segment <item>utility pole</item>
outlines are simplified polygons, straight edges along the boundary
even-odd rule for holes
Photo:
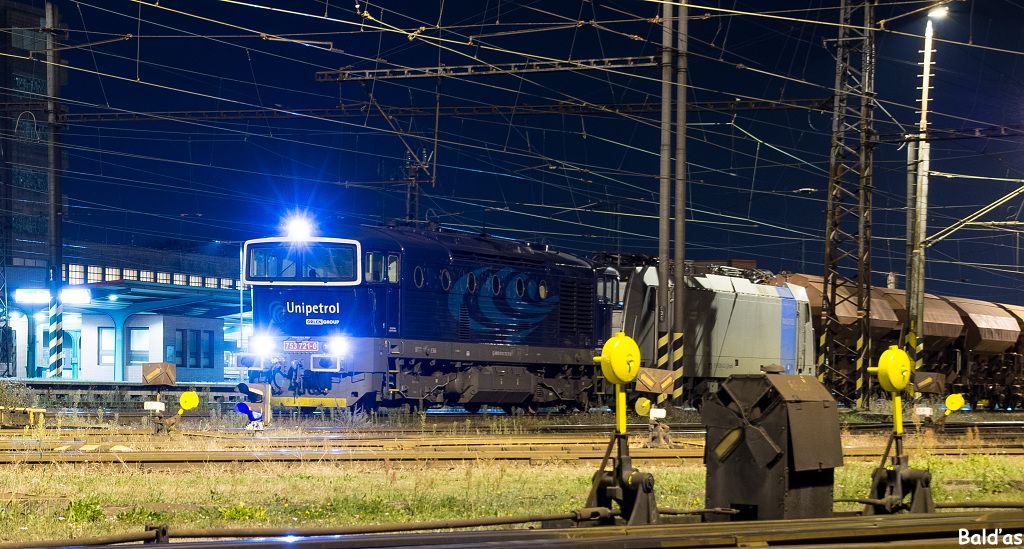
[[[876,0],[842,0],[836,49],[835,92],[829,169],[822,304],[822,332],[819,339],[817,375],[839,398],[865,409],[869,392],[867,368],[873,358],[871,346],[871,210],[873,150],[875,139],[873,121],[875,59],[873,29]],[[858,318],[852,323],[844,325],[837,312],[851,304]]]
[[[918,126],[918,143],[916,149],[916,156],[908,158],[908,166],[913,167],[908,172],[908,222],[907,226],[908,252],[906,302],[908,313],[908,324],[905,340],[905,347],[914,363],[915,370],[922,366],[923,352],[925,250],[928,244],[927,226],[928,189],[930,165],[930,144],[928,140],[928,117],[932,74],[933,34],[933,17],[942,17],[946,12],[945,7],[930,11],[926,25],[923,54],[921,81],[920,116]],[[914,184],[912,189],[909,183],[912,177]],[[909,155],[913,149],[908,146]]]
[[[672,398],[678,401],[682,395],[682,384],[684,345],[684,331],[686,327],[685,303],[686,299],[685,262],[685,221],[686,199],[686,134],[688,50],[688,7],[683,4],[678,7],[677,19],[678,23],[676,57],[676,115],[675,170],[674,249],[674,277],[675,297],[673,317],[672,354],[674,388]]]
[[[671,132],[673,77],[672,67],[673,7],[671,3],[663,3],[662,9],[661,104],[659,188],[659,243],[657,323],[658,331],[656,355],[658,368],[672,369],[672,364],[669,341],[670,329],[667,310],[669,299],[669,246],[671,237],[669,224],[671,201],[671,143]]]
[[[50,294],[49,307],[47,378],[61,378],[63,369],[63,346],[62,305],[60,298],[60,291],[63,284],[62,275],[62,218],[63,214],[62,193],[58,171],[58,158],[57,99],[59,87],[57,66],[56,37],[56,6],[48,0],[45,5],[45,17],[47,38],[46,59],[48,142],[47,148],[48,154],[49,228],[48,286]]]

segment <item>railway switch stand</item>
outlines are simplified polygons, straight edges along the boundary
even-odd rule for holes
[[[881,355],[877,367],[869,367],[868,372],[876,374],[882,388],[891,393],[893,412],[893,428],[879,467],[873,472],[870,492],[868,498],[864,499],[866,515],[889,514],[905,511],[913,513],[925,513],[934,512],[935,506],[930,486],[931,476],[927,469],[910,469],[908,456],[904,454],[903,439],[902,394],[911,390],[910,382],[912,370],[911,359],[905,351],[896,346],[892,346]],[[890,451],[894,451],[888,466],[885,462],[890,459]],[[907,495],[911,501],[906,502]]]
[[[628,525],[652,524],[658,522],[658,512],[655,498],[653,474],[639,471],[632,466],[626,424],[627,403],[624,386],[636,377],[640,362],[640,350],[635,341],[620,331],[605,343],[601,355],[593,360],[600,364],[603,376],[615,386],[616,429],[610,441],[599,469],[593,476],[591,489],[587,501],[587,507],[604,507],[610,509],[617,503],[622,520]],[[617,451],[612,470],[605,470],[613,449]],[[610,516],[600,520],[600,524],[614,524],[615,518]]]

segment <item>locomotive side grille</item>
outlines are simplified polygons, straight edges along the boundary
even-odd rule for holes
[[[467,262],[473,265],[481,265],[494,264],[506,266],[536,267],[544,265],[543,260],[523,257],[512,254],[504,255],[500,255],[466,251],[462,250],[451,250],[451,255],[454,260]]]
[[[469,341],[471,337],[471,332],[469,318],[469,313],[467,305],[464,302],[460,307],[457,331],[458,340],[463,341]]]
[[[564,278],[560,281],[559,300],[559,332],[566,336],[586,337],[593,329],[593,288],[583,280]]]

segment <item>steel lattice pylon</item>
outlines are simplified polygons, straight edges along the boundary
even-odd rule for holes
[[[866,405],[867,368],[872,357],[870,332],[871,326],[871,209],[873,145],[874,141],[873,108],[875,60],[873,26],[877,0],[841,0],[839,34],[836,44],[836,73],[826,221],[822,318],[817,371],[818,377],[829,386],[840,400],[862,407]],[[849,313],[853,309],[857,318],[851,323],[843,323],[839,312]]]

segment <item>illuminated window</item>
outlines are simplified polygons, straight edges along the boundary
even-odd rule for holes
[[[98,266],[88,266],[87,275],[87,282],[91,284],[91,283],[95,283],[102,282],[103,274],[102,267]]]
[[[234,281],[231,279],[222,278],[220,281],[220,287],[223,289],[232,289],[233,285],[234,285]]]
[[[199,276],[191,275],[189,277],[189,281],[188,285],[194,287],[203,287],[203,277]]]
[[[123,269],[122,273],[124,280],[136,281],[139,280],[139,274],[138,270],[134,269]]]
[[[164,284],[171,284],[171,275],[168,273],[157,273],[157,282]]]
[[[147,282],[154,282],[155,278],[154,276],[154,272],[150,271],[140,271],[140,281]]]
[[[187,285],[187,279],[186,275],[178,273],[173,274],[173,285],[179,285],[183,286]]]
[[[214,277],[207,277],[205,280],[205,287],[208,288],[218,288],[218,279]]]
[[[68,281],[70,285],[79,285],[85,283],[85,269],[83,265],[73,264],[68,264]]]
[[[110,281],[116,281],[121,279],[121,269],[113,267],[107,267],[105,270],[105,280]]]

